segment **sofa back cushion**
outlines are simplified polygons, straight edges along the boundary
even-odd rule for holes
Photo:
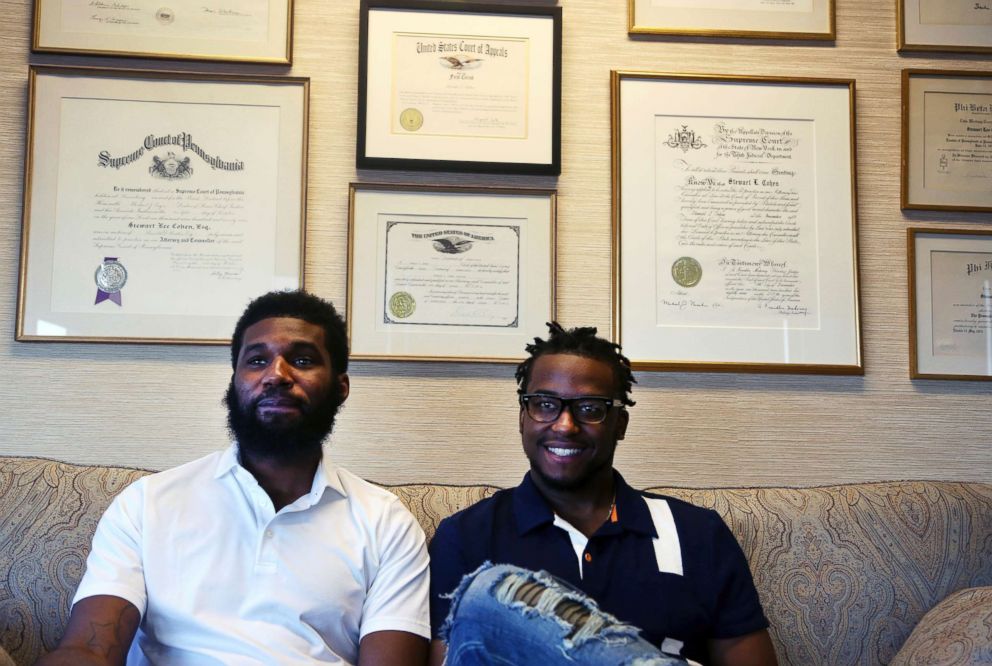
[[[969,587],[992,584],[992,485],[937,482],[885,482],[799,489],[689,489],[658,487],[649,490],[717,510],[733,531],[745,552],[767,615],[780,664],[839,666],[888,663],[926,612],[953,591]],[[431,535],[441,518],[497,491],[493,486],[390,485]]]
[[[769,621],[780,664],[888,664],[925,613],[948,595],[959,589],[992,583],[992,485],[938,482],[886,482],[799,489],[730,489],[712,490],[654,489],[718,511],[729,524],[746,554]]]
[[[82,574],[96,525],[112,498],[125,487],[148,472],[129,468],[78,466],[45,459],[0,457],[0,644],[18,664],[31,664],[44,653],[54,648],[61,637],[68,617],[69,605]]]

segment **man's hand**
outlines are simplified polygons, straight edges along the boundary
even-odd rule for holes
[[[134,605],[122,598],[106,595],[98,595],[82,599],[73,606],[67,627],[57,649],[39,660],[36,666],[123,666],[140,621],[140,613]]]
[[[358,666],[422,666],[427,663],[428,647],[427,639],[409,632],[390,630],[384,630],[369,633],[360,641],[359,650]]]
[[[753,633],[730,639],[716,639],[709,641],[709,649],[712,665],[717,666],[777,666],[777,660],[768,631],[763,629]]]

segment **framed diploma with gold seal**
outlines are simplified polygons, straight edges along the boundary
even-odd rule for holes
[[[560,171],[561,8],[557,7],[498,5],[422,0],[361,0],[357,158],[358,168],[438,170],[557,175]]]
[[[814,40],[832,40],[836,38],[835,21],[835,0],[628,0],[628,32],[632,35],[683,35],[713,37]]]
[[[34,0],[33,51],[44,52],[213,61],[235,61],[271,64],[291,64],[292,58],[293,0]]]
[[[911,228],[907,230],[910,305],[910,376],[915,379],[992,380],[992,231],[980,229]]]
[[[612,73],[613,187],[613,335],[637,368],[665,370],[830,374],[863,374],[859,312],[855,182],[854,81],[847,80],[698,75],[616,71]]]
[[[226,344],[247,301],[269,290],[302,288],[309,80],[290,77],[237,76],[37,66],[30,69],[28,134],[16,338],[23,341],[73,341]]]
[[[939,51],[985,53],[992,52],[992,2],[986,0],[896,0],[897,14],[898,49],[902,51]]]
[[[367,184],[350,185],[347,324],[352,358],[367,360],[407,360],[520,362],[523,348],[555,315],[555,251],[556,195],[554,190]]]
[[[901,201],[903,209],[969,211],[992,211],[992,74],[985,72],[907,69],[902,72],[902,176]]]

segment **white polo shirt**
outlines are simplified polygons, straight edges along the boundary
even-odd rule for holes
[[[114,595],[133,603],[143,615],[127,664],[356,664],[361,637],[379,630],[399,630],[430,638],[428,559],[422,528],[394,495],[334,466],[326,455],[317,470],[310,492],[276,513],[270,499],[249,472],[238,465],[235,446],[173,469],[145,477],[125,489],[108,508],[97,527],[86,571],[72,603],[93,595]]]

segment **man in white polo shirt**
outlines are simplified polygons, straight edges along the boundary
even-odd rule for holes
[[[229,427],[237,444],[183,466],[143,478],[120,493],[101,520],[62,642],[39,664],[348,664],[388,666],[425,663],[430,632],[428,616],[428,562],[423,531],[396,497],[333,465],[321,448],[349,391],[347,339],[344,322],[330,303],[303,292],[271,292],[251,302],[235,328],[232,344],[233,376],[225,398]]]

